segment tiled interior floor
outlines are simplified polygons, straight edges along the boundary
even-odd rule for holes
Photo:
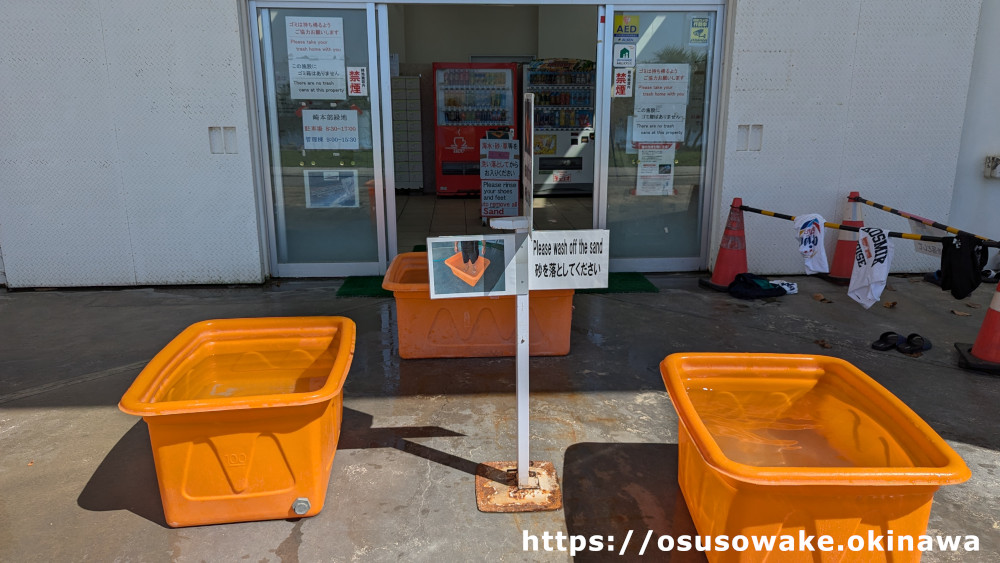
[[[425,245],[427,237],[488,233],[495,232],[481,216],[480,201],[477,197],[438,197],[433,194],[409,192],[398,192],[396,196],[398,246],[399,252],[408,252],[418,245]],[[535,197],[533,205],[535,230],[593,229],[593,201],[591,195],[579,196],[569,196]]]

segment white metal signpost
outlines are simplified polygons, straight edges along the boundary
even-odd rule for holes
[[[516,345],[517,459],[513,468],[511,462],[486,462],[477,467],[476,492],[479,509],[488,512],[517,512],[555,510],[563,505],[555,469],[551,462],[531,461],[529,453],[529,289],[561,289],[607,287],[608,253],[608,230],[580,231],[533,231],[533,136],[534,94],[524,94],[524,122],[522,146],[522,215],[515,217],[497,217],[491,219],[491,227],[515,231],[515,256],[516,318],[517,322]],[[497,480],[496,475],[506,475],[516,468],[516,478]]]

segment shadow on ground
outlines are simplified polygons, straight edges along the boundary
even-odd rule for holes
[[[163,527],[167,527],[163,511],[147,425],[141,419],[115,444],[98,467],[76,501],[81,508],[92,511],[126,510]]]
[[[479,463],[408,440],[412,438],[453,437],[465,435],[447,429],[435,426],[413,427],[373,427],[373,415],[345,407],[343,413],[342,431],[337,450],[377,448],[393,448],[463,472],[473,476],[477,475]],[[488,476],[501,483],[506,482],[506,475],[501,472],[488,472]]]
[[[685,534],[693,536],[697,534],[677,482],[678,452],[676,444],[655,444],[577,443],[566,449],[563,467],[563,499],[568,535],[602,536],[615,548],[609,552],[606,544],[601,551],[577,553],[574,560],[578,562],[612,561],[617,562],[637,560],[651,561],[706,562],[704,554],[697,552],[660,551],[656,544],[661,535],[677,536]],[[643,556],[638,555],[649,530],[653,533]],[[630,530],[632,534],[624,555],[619,555]]]

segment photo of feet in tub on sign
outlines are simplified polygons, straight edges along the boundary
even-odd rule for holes
[[[485,258],[485,241],[463,241],[453,243],[456,254],[445,261],[450,266],[455,274],[461,279],[473,287],[480,278],[489,264],[489,260]],[[456,259],[461,256],[461,265]]]
[[[432,238],[428,239],[428,264],[431,298],[509,295],[514,293],[513,274],[505,271],[512,262],[513,256],[513,238],[508,235],[491,235],[487,236],[457,236]]]

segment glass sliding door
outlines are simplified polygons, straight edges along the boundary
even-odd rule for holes
[[[254,33],[260,133],[270,231],[271,273],[277,277],[332,276],[383,273],[386,259],[381,161],[379,118],[374,8],[371,4],[347,9],[323,4],[315,9],[268,7],[266,3],[251,3],[251,26]]]
[[[604,91],[608,122],[605,204],[603,223],[610,231],[611,268],[620,271],[672,271],[695,270],[705,266],[708,212],[714,140],[712,123],[717,76],[716,65],[718,11],[647,11],[616,8],[604,35],[607,41]]]

